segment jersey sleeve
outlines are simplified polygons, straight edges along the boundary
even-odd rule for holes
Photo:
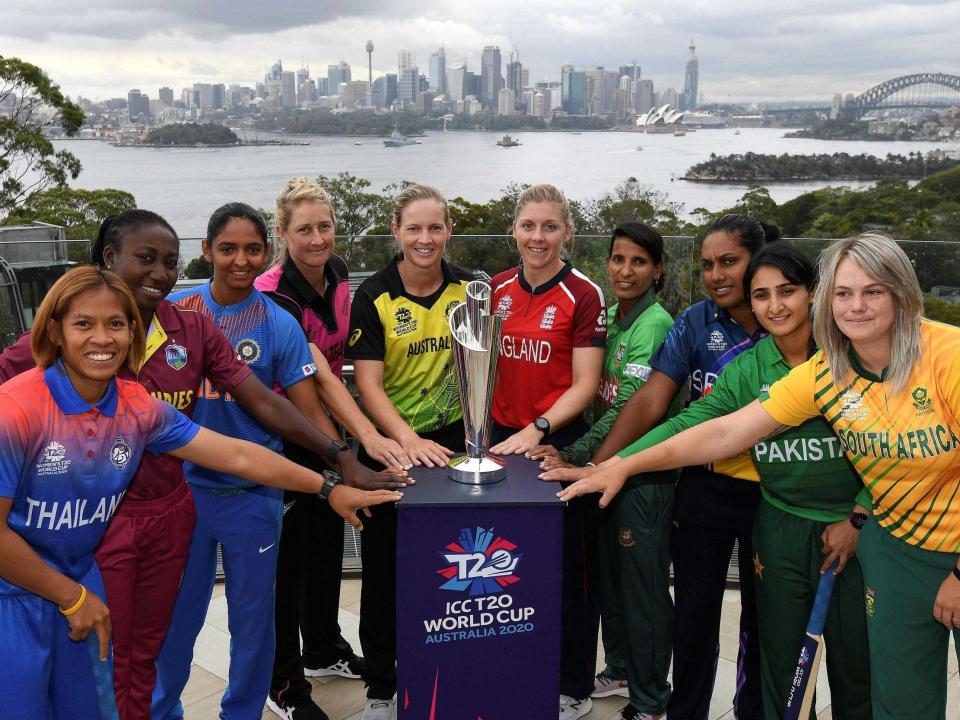
[[[32,354],[31,343],[31,333],[27,332],[20,336],[16,342],[5,349],[0,354],[0,385],[19,374],[35,367],[35,361]]]
[[[154,453],[163,453],[182,447],[192,441],[199,431],[200,427],[168,403],[151,397],[151,403],[155,411],[155,422],[147,438],[147,450]]]
[[[762,401],[762,406],[774,420],[783,425],[797,426],[809,419],[821,415],[815,402],[816,384],[816,377],[818,369],[818,359],[823,358],[822,353],[817,353],[814,357],[794,368],[784,377],[771,386],[768,397]]]
[[[638,332],[631,335],[631,340],[623,359],[616,400],[579,440],[560,452],[563,459],[578,466],[587,463],[602,443],[623,407],[630,398],[649,378],[651,370],[649,366],[650,358],[663,341],[669,329],[669,324],[651,323],[647,327],[638,328]]]
[[[199,323],[204,360],[203,375],[208,379],[220,390],[229,392],[249,377],[252,373],[251,369],[239,359],[235,350],[217,326],[206,316],[200,313],[196,313]]]
[[[693,370],[691,365],[694,355],[695,331],[689,317],[690,309],[683,312],[671,328],[662,344],[651,360],[651,367],[669,377],[679,386],[683,386]]]
[[[607,312],[601,295],[593,284],[585,281],[583,289],[575,305],[573,324],[573,347],[604,347],[606,339],[606,332]]]
[[[0,393],[0,497],[15,498],[25,461],[28,444],[27,417],[21,407]]]
[[[386,353],[385,334],[384,327],[378,311],[372,299],[364,292],[357,292],[354,298],[350,315],[350,333],[345,352],[346,357],[353,360],[376,360],[383,361]]]
[[[283,388],[289,387],[307,378],[313,377],[318,372],[310,351],[305,334],[294,318],[287,312],[277,307],[275,311],[275,327],[276,331],[275,374],[276,382]]]
[[[741,355],[721,372],[710,393],[693,402],[679,414],[653,429],[617,454],[623,458],[649,448],[679,433],[709,420],[727,415],[738,410],[755,399],[745,384],[744,363],[751,358],[746,355]]]

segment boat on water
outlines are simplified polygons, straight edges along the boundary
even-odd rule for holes
[[[642,145],[639,145],[635,147],[636,151],[643,151],[644,149]]]
[[[741,133],[741,132],[738,128],[736,131],[735,129],[734,135],[740,135]]]
[[[364,144],[360,141],[355,141],[353,144],[356,146],[360,146]]]
[[[515,147],[520,145],[520,142],[512,138],[509,134],[505,134],[497,143],[498,146],[503,147]]]
[[[384,142],[385,147],[399,147],[418,144],[418,142],[400,133],[396,128]]]
[[[676,127],[673,132],[673,135],[679,137],[685,136],[687,134],[687,130],[681,127]]]

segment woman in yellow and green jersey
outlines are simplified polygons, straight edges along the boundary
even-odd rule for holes
[[[446,200],[436,188],[417,185],[405,189],[395,201],[392,228],[401,252],[386,267],[363,282],[354,296],[346,356],[354,362],[356,380],[363,406],[381,432],[401,445],[415,465],[445,466],[447,457],[464,449],[465,438],[458,384],[453,364],[448,316],[455,306],[465,301],[466,285],[474,279],[469,273],[446,263],[442,257],[452,231]],[[396,508],[392,503],[384,506],[367,521],[362,547],[363,583],[361,592],[360,639],[366,663],[367,703],[362,720],[392,720],[395,716],[396,669],[395,586],[396,562]],[[359,458],[373,467],[380,467],[360,449]]]
[[[600,490],[604,506],[628,476],[691,461],[706,462],[752,446],[776,432],[821,416],[832,426],[840,445],[870,492],[874,509],[859,537],[857,553],[863,571],[866,620],[869,642],[873,716],[878,720],[938,720],[945,717],[948,632],[960,629],[960,496],[960,329],[923,319],[923,297],[911,263],[895,242],[881,235],[867,234],[834,242],[820,258],[820,290],[814,302],[814,331],[822,349],[771,387],[767,399],[755,401],[735,413],[703,423],[638,454],[606,461],[595,474],[558,493],[564,498]]]

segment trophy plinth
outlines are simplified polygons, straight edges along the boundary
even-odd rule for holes
[[[490,408],[495,380],[500,334],[501,319],[491,314],[492,290],[488,284],[474,280],[466,287],[466,302],[455,307],[449,317],[453,354],[458,377],[466,438],[467,454],[453,457],[448,463],[448,476],[458,482],[477,485],[498,482],[506,476],[505,462],[488,453],[490,427]]]

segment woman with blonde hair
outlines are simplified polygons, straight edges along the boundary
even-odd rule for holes
[[[498,454],[525,453],[539,444],[550,444],[561,450],[588,430],[583,414],[595,397],[600,380],[605,345],[607,317],[602,290],[563,257],[563,248],[573,241],[574,226],[567,199],[556,187],[544,184],[528,187],[517,200],[513,232],[522,263],[492,278],[494,312],[502,318],[501,344],[492,409],[491,453]],[[572,720],[590,712],[594,680],[599,611],[597,592],[597,515],[595,505],[577,501],[566,510],[564,520],[563,593],[561,619],[561,645],[560,720]]]
[[[415,465],[443,466],[454,451],[464,451],[465,440],[458,385],[452,359],[448,316],[454,307],[465,300],[467,284],[474,279],[471,274],[446,262],[442,257],[453,229],[446,202],[439,190],[422,184],[406,188],[395,200],[391,226],[400,250],[384,269],[364,281],[356,292],[351,313],[351,327],[346,355],[354,361],[357,384],[364,408],[380,431],[403,447]],[[396,620],[395,597],[396,553],[396,507],[386,505],[369,520],[362,547],[363,581],[361,593],[360,638],[366,662],[367,701],[363,720],[388,720],[394,717],[396,685]],[[362,451],[359,458],[375,468],[380,464]]]
[[[769,395],[728,416],[711,420],[631,456],[631,447],[601,464],[593,473],[558,494],[565,499],[596,491],[603,492],[600,505],[606,505],[629,475],[691,462],[704,463],[739,452],[784,429],[821,416],[832,426],[839,443],[872,496],[873,507],[858,540],[857,553],[863,572],[874,718],[934,720],[945,716],[948,633],[960,629],[960,515],[957,498],[960,484],[960,329],[923,319],[923,297],[911,262],[893,240],[875,233],[834,242],[820,257],[820,289],[814,301],[814,333],[822,349],[770,387]],[[553,479],[574,479],[582,472],[557,470]]]
[[[305,333],[318,368],[316,384],[326,407],[365,448],[368,454],[387,465],[409,467],[410,461],[398,443],[379,434],[355,403],[341,380],[350,313],[349,274],[345,261],[335,253],[336,216],[331,198],[319,184],[302,176],[291,178],[276,199],[276,233],[278,245],[277,259],[253,284],[293,316]],[[310,697],[312,687],[306,677],[337,676],[360,679],[364,671],[363,661],[343,637],[338,621],[343,549],[343,521],[326,504],[309,495],[287,493],[288,508],[284,516],[278,556],[275,611],[276,647],[268,707],[281,717],[295,717],[299,720],[324,720],[326,716]],[[294,443],[284,442],[284,454],[300,464],[316,469],[324,468],[323,459]]]

